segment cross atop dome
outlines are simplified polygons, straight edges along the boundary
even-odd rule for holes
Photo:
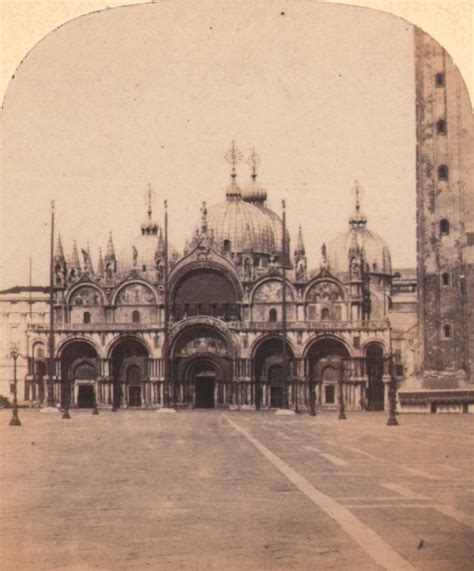
[[[349,220],[350,225],[354,227],[365,226],[367,222],[367,218],[361,213],[361,195],[364,191],[357,180],[355,180],[353,190],[355,198],[355,212],[353,216]]]
[[[231,142],[231,147],[224,157],[228,163],[232,166],[231,177],[234,181],[237,175],[236,172],[236,165],[242,160],[243,156],[236,146],[234,141]]]
[[[147,209],[148,218],[151,222],[152,216],[152,201],[156,194],[152,188],[150,183],[149,182],[146,190],[145,193],[145,200],[148,208]]]
[[[257,177],[257,168],[260,164],[260,158],[256,153],[255,149],[253,148],[251,153],[249,157],[248,156],[247,164],[251,167],[252,171],[251,178],[252,176],[253,181],[255,181]]]
[[[147,213],[148,219],[141,225],[142,234],[147,235],[152,235],[156,236],[158,232],[158,224],[152,220],[152,203],[153,199],[156,195],[149,182],[144,194],[145,200],[147,207]]]

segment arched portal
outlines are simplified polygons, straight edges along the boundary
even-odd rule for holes
[[[232,358],[233,354],[230,342],[225,335],[212,326],[203,324],[195,324],[183,330],[178,336],[172,346],[172,359],[173,365],[171,389],[173,401],[179,406],[199,408],[212,408],[228,406],[232,401],[232,389],[233,375]]]
[[[292,363],[294,356],[291,346],[287,343],[286,346],[286,354],[287,358],[286,367],[286,380],[284,377],[284,365],[283,342],[281,338],[275,337],[267,339],[257,346],[253,356],[255,388],[255,404],[258,411],[261,407],[276,408],[288,408],[288,384],[291,377]]]
[[[366,349],[366,362],[368,379],[367,400],[367,409],[373,411],[380,411],[384,410],[384,400],[385,386],[383,382],[384,364],[384,360],[383,347],[378,343],[370,343]]]
[[[60,356],[60,364],[62,387],[62,405],[73,406],[80,408],[94,408],[94,401],[97,397],[96,386],[99,365],[97,352],[93,345],[84,340],[77,340],[69,343],[62,349]]]
[[[307,353],[307,359],[311,383],[318,388],[318,401],[321,406],[333,406],[337,404],[338,384],[343,378],[344,372],[344,361],[350,357],[348,350],[342,342],[336,339],[330,338],[322,338],[313,342]]]
[[[147,376],[147,359],[149,355],[145,345],[138,339],[131,337],[125,337],[117,342],[112,349],[111,354],[111,363],[113,382],[113,409],[124,407],[141,407],[144,400],[144,382]]]
[[[213,269],[196,269],[184,275],[179,281],[173,291],[172,307],[173,315],[178,319],[200,315],[214,317],[226,321],[240,319],[240,309],[238,303],[238,296],[233,283],[222,273]]]

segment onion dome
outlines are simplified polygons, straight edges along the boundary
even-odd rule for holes
[[[349,270],[350,259],[353,254],[363,254],[366,263],[370,272],[375,273],[391,274],[392,270],[390,251],[384,240],[377,234],[367,228],[367,218],[361,213],[360,208],[359,187],[356,181],[356,205],[355,212],[349,220],[349,229],[340,235],[327,245],[327,260],[330,271],[334,274],[347,274]]]
[[[255,179],[252,174],[252,181],[246,186],[242,192],[242,199],[246,202],[259,206],[263,206],[267,198],[267,191],[257,183],[255,174]]]

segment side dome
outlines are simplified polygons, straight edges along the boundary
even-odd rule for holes
[[[388,275],[392,273],[391,255],[388,247],[385,242],[381,237],[364,226],[356,227],[352,226],[349,230],[340,235],[327,245],[327,261],[331,272],[335,274],[346,274],[349,272],[350,256],[351,252],[357,249],[364,251],[365,259],[371,273],[382,273]]]
[[[360,212],[360,187],[356,180],[355,185],[356,204],[355,207],[355,212],[349,220],[350,227],[347,231],[340,235],[327,245],[327,261],[330,271],[335,274],[349,274],[350,258],[353,253],[363,251],[365,259],[369,272],[390,275],[392,272],[392,268],[390,251],[384,240],[377,234],[367,228],[367,218]]]

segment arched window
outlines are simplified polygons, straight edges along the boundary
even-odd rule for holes
[[[445,85],[445,77],[444,73],[440,72],[435,75],[435,83],[436,87],[444,87]]]
[[[388,309],[391,310],[393,309],[393,301],[391,296],[388,296]]]
[[[447,324],[443,326],[443,334],[445,339],[451,338],[451,326]]]
[[[450,274],[446,272],[442,274],[442,285],[445,286],[449,286],[450,284]]]
[[[329,320],[329,309],[327,308],[323,308],[321,312],[321,319],[324,320]]]
[[[140,323],[140,315],[139,311],[134,310],[132,314],[132,322],[135,323]]]
[[[437,172],[438,172],[438,180],[443,181],[448,181],[449,175],[449,169],[447,165],[439,165]]]
[[[269,321],[272,322],[276,322],[277,320],[277,311],[275,308],[271,308],[269,312]]]
[[[224,252],[230,252],[231,250],[231,241],[227,239],[223,241],[223,248]]]
[[[441,219],[440,222],[440,234],[443,235],[449,235],[450,231],[450,225],[448,220],[446,219]]]
[[[446,121],[443,119],[439,119],[436,124],[436,128],[437,134],[441,134],[443,135],[447,133],[447,128]]]
[[[88,312],[84,312],[83,317],[83,322],[84,324],[88,324],[91,323],[91,314]]]

